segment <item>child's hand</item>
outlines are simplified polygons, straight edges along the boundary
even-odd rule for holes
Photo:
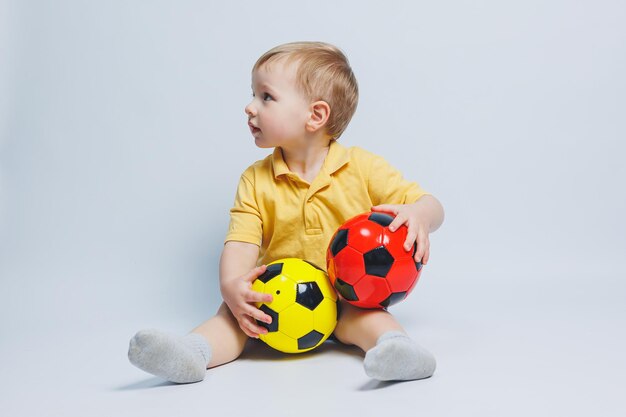
[[[254,338],[258,338],[260,334],[266,334],[268,330],[257,324],[255,320],[271,324],[272,318],[259,309],[255,307],[253,303],[258,302],[271,302],[273,298],[271,294],[260,293],[251,289],[253,281],[259,276],[265,272],[267,266],[263,265],[253,269],[243,276],[230,280],[222,285],[222,293],[225,303],[227,304],[243,332],[250,337]]]
[[[408,228],[407,238],[404,243],[404,249],[408,251],[412,248],[413,244],[417,243],[417,249],[415,253],[414,260],[426,265],[429,259],[429,249],[430,245],[429,241],[430,221],[421,214],[418,202],[413,204],[402,204],[398,205],[384,204],[372,207],[372,211],[389,213],[396,217],[388,227],[393,233],[404,223]]]

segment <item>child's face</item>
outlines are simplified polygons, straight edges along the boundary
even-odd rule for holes
[[[294,145],[301,141],[306,132],[305,127],[310,116],[309,102],[296,85],[296,64],[287,64],[283,61],[271,62],[270,68],[265,64],[252,74],[253,100],[245,107],[245,111],[248,116],[248,123],[257,146],[265,148]]]

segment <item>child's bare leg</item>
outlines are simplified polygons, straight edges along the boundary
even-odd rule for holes
[[[183,383],[196,382],[200,381],[204,378],[207,368],[217,366],[235,359],[240,355],[243,350],[247,336],[242,332],[227,306],[222,303],[216,315],[183,337],[174,336],[154,329],[148,329],[140,331],[131,339],[128,354],[131,363],[143,370],[173,382]]]
[[[434,372],[436,365],[433,355],[410,339],[400,325],[391,314],[383,310],[364,310],[343,302],[341,315],[335,330],[335,335],[340,342],[358,346],[365,351],[364,367],[367,375],[379,380],[410,380],[430,377]]]
[[[222,303],[216,315],[191,331],[193,333],[200,334],[207,340],[212,352],[207,368],[215,367],[232,361],[239,357],[245,346],[248,337],[240,328],[236,320],[225,303]]]
[[[368,310],[355,307],[348,303],[341,301],[341,315],[334,332],[335,336],[343,343],[360,347],[365,353],[375,346],[380,336],[389,331],[395,330],[404,333],[404,331],[400,325],[391,314],[384,310]]]

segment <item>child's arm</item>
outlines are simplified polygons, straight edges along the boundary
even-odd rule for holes
[[[250,337],[257,338],[259,334],[268,332],[265,328],[257,325],[255,320],[271,323],[271,317],[255,307],[253,302],[272,302],[272,296],[251,290],[252,282],[265,271],[266,266],[255,267],[259,252],[259,247],[254,244],[229,240],[224,246],[220,261],[220,288],[224,300],[237,320],[242,331]]]
[[[384,204],[372,207],[373,211],[392,213],[395,217],[394,221],[389,225],[389,229],[393,232],[402,224],[406,224],[408,228],[408,233],[404,246],[407,251],[411,249],[413,243],[417,243],[417,250],[414,258],[416,262],[421,261],[425,266],[429,259],[429,233],[433,232],[438,229],[443,222],[444,218],[444,211],[440,202],[434,197],[430,195],[424,195],[414,203],[410,204],[402,204],[398,205]]]

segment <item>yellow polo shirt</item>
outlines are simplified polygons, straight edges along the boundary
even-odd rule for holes
[[[225,241],[241,241],[258,245],[260,249],[258,264],[265,264],[281,258],[293,257],[307,260],[326,270],[326,249],[334,232],[347,219],[370,210],[372,206],[382,204],[406,204],[414,202],[427,193],[416,183],[405,180],[400,172],[379,156],[357,147],[346,148],[333,140],[320,172],[311,184],[290,171],[283,158],[281,148],[276,148],[272,154],[250,166],[241,176],[233,207],[230,211],[230,225]]]

